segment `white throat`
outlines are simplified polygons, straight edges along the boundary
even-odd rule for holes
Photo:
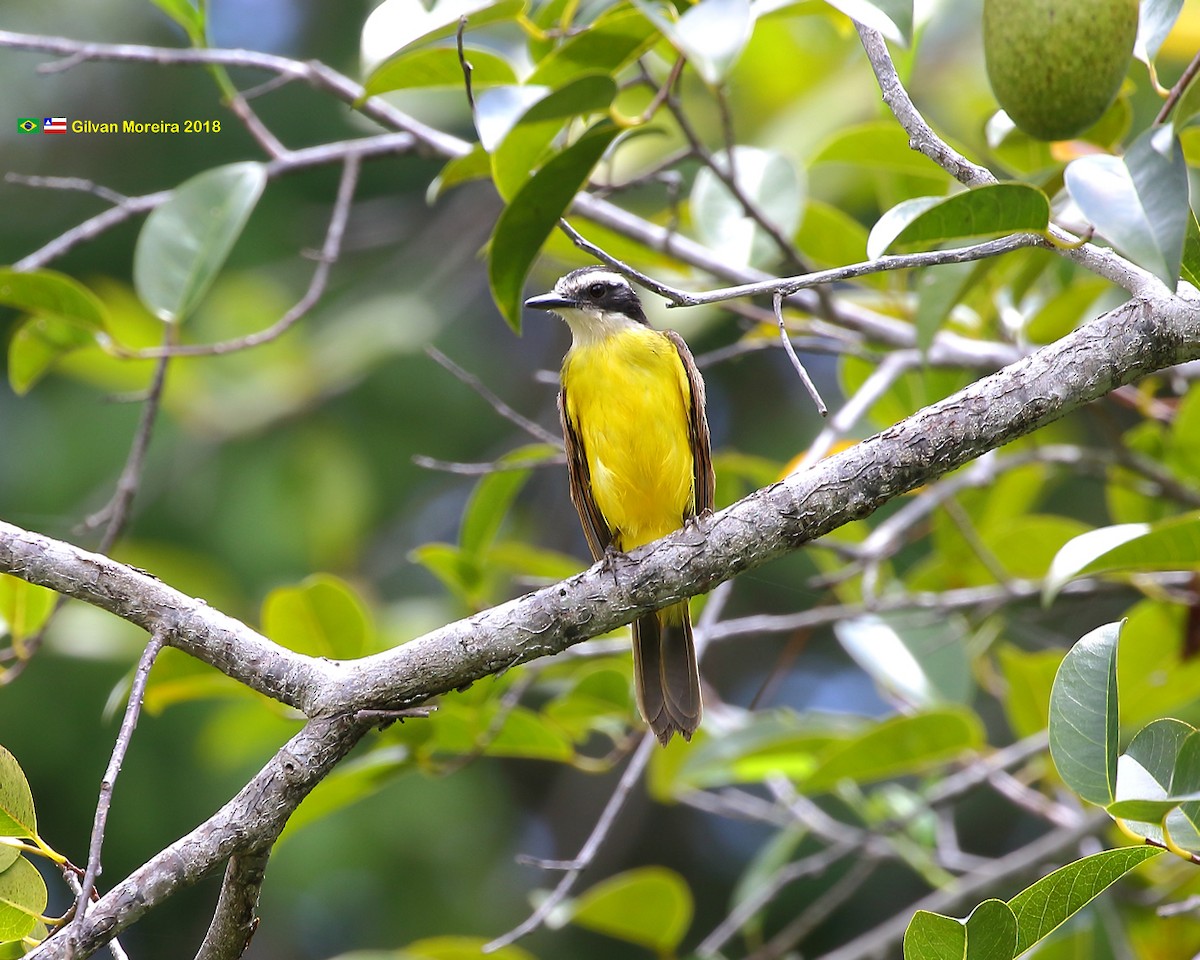
[[[621,313],[585,308],[568,308],[555,311],[567,322],[571,331],[574,346],[589,346],[603,341],[611,337],[635,328],[643,328],[642,324]]]

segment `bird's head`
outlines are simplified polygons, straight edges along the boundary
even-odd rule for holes
[[[587,340],[603,338],[631,325],[647,325],[647,319],[637,295],[626,278],[610,269],[600,266],[589,266],[572,271],[556,281],[552,292],[525,300],[526,307],[554,311],[570,325],[574,338]]]

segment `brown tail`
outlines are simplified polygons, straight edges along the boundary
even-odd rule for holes
[[[702,709],[698,672],[688,605],[686,601],[635,621],[632,626],[635,684],[639,708],[643,716],[662,744],[666,745],[677,731],[688,741],[699,725]]]

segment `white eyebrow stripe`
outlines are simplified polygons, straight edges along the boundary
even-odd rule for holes
[[[619,274],[608,270],[599,268],[571,277],[571,289],[579,289],[586,285],[598,282],[608,283],[632,289],[627,279]]]

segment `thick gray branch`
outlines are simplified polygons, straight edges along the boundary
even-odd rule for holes
[[[228,861],[217,906],[211,924],[194,960],[235,960],[243,955],[257,927],[257,907],[270,853],[269,849],[233,854]]]
[[[252,688],[272,698],[307,712],[325,667],[324,662],[281,648],[244,624],[172,588],[151,575],[107,558],[0,521],[0,571],[50,588],[63,595],[95,605],[154,633],[160,633],[168,644],[189,653]]]
[[[203,824],[153,857],[93,904],[85,918],[73,922],[28,955],[29,960],[62,960],[87,956],[136,921],[150,909],[185,886],[193,884],[234,855],[262,852],[277,838],[292,813],[313,787],[339,763],[369,728],[372,723],[347,715],[309,721],[234,798]]]
[[[320,701],[322,711],[405,706],[530,658],[552,654],[586,638],[608,631],[658,606],[704,591],[740,572],[760,565],[849,522],[866,516],[887,501],[1016,438],[1029,433],[1119,386],[1156,370],[1200,356],[1200,304],[1171,298],[1155,303],[1135,299],[1085,325],[1077,331],[849,449],[755,493],[713,516],[611,563],[607,570],[597,566],[571,579],[452,624],[386,653],[333,666],[335,676]]]
[[[569,579],[446,626],[392,650],[351,662],[324,661],[285,651],[242,624],[144,574],[100,556],[0,523],[0,570],[97,605],[146,628],[164,632],[169,642],[255,689],[316,716],[409,706],[527,660],[556,653],[574,644],[617,627],[654,608],[700,592],[871,513],[882,504],[1152,371],[1200,357],[1200,303],[1168,297],[1154,301],[1135,299],[1079,328],[1073,333],[845,451],[816,464],[662,540]]]

